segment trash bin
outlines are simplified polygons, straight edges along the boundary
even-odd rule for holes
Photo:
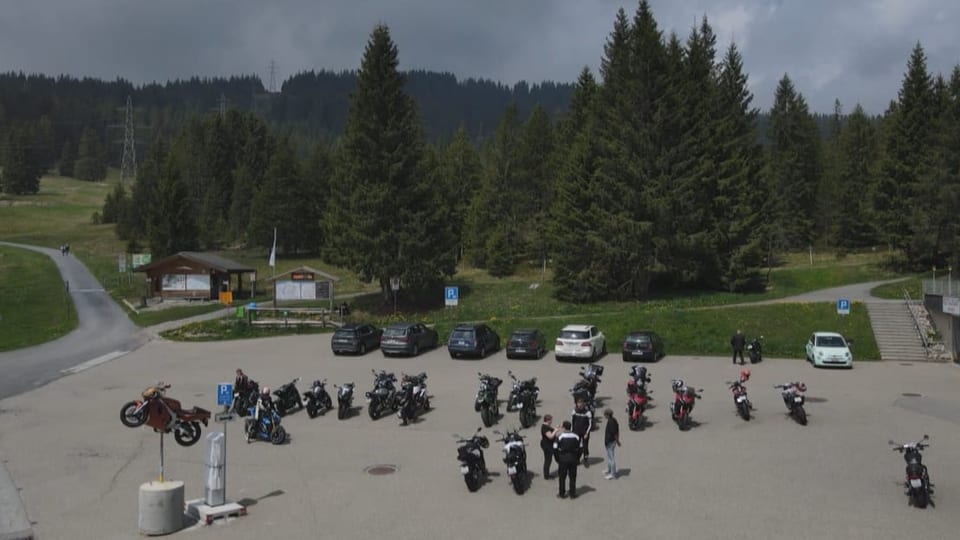
[[[209,445],[208,455],[206,465],[207,471],[205,493],[205,501],[208,506],[220,506],[226,503],[225,498],[225,466],[226,450],[224,438],[224,433],[219,432],[208,433],[207,438]]]
[[[249,314],[250,320],[256,320],[257,316],[256,310],[257,306],[256,302],[251,302],[247,304],[247,309],[249,310]]]
[[[235,316],[238,319],[242,320],[245,316],[245,307],[241,305],[242,306],[237,306]]]

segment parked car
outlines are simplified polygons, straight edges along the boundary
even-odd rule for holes
[[[506,351],[506,355],[508,359],[512,359],[522,357],[529,357],[537,359],[542,358],[546,353],[546,339],[543,334],[539,329],[523,329],[513,331],[507,340]]]
[[[814,332],[806,344],[806,360],[810,362],[816,367],[832,366],[853,368],[853,358],[849,347],[849,343],[841,334],[830,332]]]
[[[555,355],[557,362],[568,358],[577,359],[587,359],[594,360],[607,353],[605,336],[596,326],[588,325],[567,325],[561,331],[555,343]]]
[[[495,331],[485,324],[459,324],[452,330],[448,340],[447,347],[451,358],[468,355],[484,358],[488,352],[498,351],[500,347],[500,337]]]
[[[626,337],[623,343],[622,356],[623,361],[628,362],[643,360],[657,361],[665,355],[663,342],[660,336],[651,330],[640,330],[630,332]]]
[[[331,347],[334,354],[350,353],[365,354],[369,350],[379,347],[382,333],[382,330],[370,324],[364,323],[357,323],[353,324],[346,324],[336,330],[331,339]]]
[[[386,356],[397,354],[416,356],[423,350],[436,347],[439,341],[437,332],[422,323],[407,322],[391,324],[384,329],[381,338],[380,345],[382,353]]]

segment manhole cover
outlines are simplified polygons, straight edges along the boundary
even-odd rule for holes
[[[907,397],[922,397],[922,395],[918,393],[903,393],[900,395]]]
[[[364,471],[369,474],[378,476],[391,474],[397,471],[397,466],[388,464],[381,464],[377,465],[373,465],[365,468]]]

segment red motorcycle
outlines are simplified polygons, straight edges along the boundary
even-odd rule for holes
[[[628,399],[626,411],[628,415],[628,425],[631,430],[642,430],[645,426],[646,420],[643,415],[647,405],[651,399],[648,394],[647,385],[652,380],[647,373],[646,367],[635,365],[627,372],[631,375],[631,379],[627,383],[627,389]]]
[[[162,383],[149,387],[142,392],[142,400],[136,400],[125,403],[121,410],[121,422],[128,427],[138,427],[145,424],[157,432],[168,433],[173,432],[176,442],[182,446],[190,446],[199,441],[201,434],[200,422],[207,426],[212,412],[195,406],[189,410],[183,409],[179,401],[165,396],[165,392],[171,385]]]
[[[674,405],[671,413],[673,420],[677,423],[678,427],[681,431],[685,431],[689,429],[691,425],[690,417],[696,400],[703,397],[697,392],[702,392],[704,389],[696,389],[685,385],[683,380],[677,379],[672,380],[672,387],[674,394]]]
[[[728,381],[727,383],[731,390],[735,401],[735,405],[738,413],[744,420],[749,421],[751,417],[752,404],[748,398],[746,389],[744,383],[748,381],[750,376],[750,370],[743,370],[740,374],[740,378],[736,381]]]

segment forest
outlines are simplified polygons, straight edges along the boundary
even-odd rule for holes
[[[128,83],[8,73],[0,77],[0,186],[7,195],[37,193],[40,177],[48,172],[102,182],[108,166],[119,164],[124,104],[129,96],[137,107],[137,180],[117,184],[94,221],[113,224],[132,252],[148,248],[156,257],[189,249],[220,250],[240,246],[270,248],[276,227],[279,253],[316,254],[388,289],[389,277],[400,276],[410,291],[427,290],[452,275],[462,259],[497,276],[511,275],[520,265],[551,266],[558,297],[579,302],[648,298],[652,291],[667,289],[754,290],[764,287],[766,272],[783,253],[815,246],[843,255],[858,250],[890,249],[900,270],[960,263],[960,65],[946,77],[928,72],[922,44],[910,50],[901,87],[882,116],[870,117],[855,103],[848,113],[838,101],[832,115],[814,115],[787,74],[779,82],[769,111],[754,109],[741,54],[734,43],[722,51],[706,17],[685,38],[661,31],[647,0],[641,0],[632,16],[620,9],[605,44],[598,74],[584,68],[574,84],[502,84],[428,72],[399,72],[399,50],[385,25],[374,28],[357,71],[297,73],[271,94],[255,76],[179,81],[136,87]]]

